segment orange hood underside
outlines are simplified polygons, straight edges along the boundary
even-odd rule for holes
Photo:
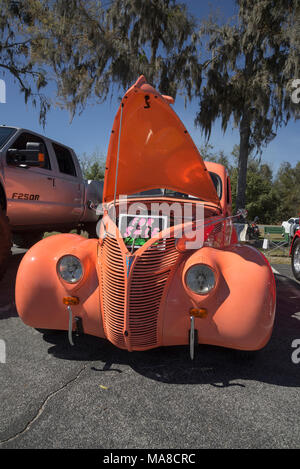
[[[164,188],[185,193],[210,202],[220,205],[216,191],[210,176],[196,147],[184,126],[169,104],[173,99],[163,96],[147,83],[142,75],[135,84],[125,94],[115,118],[108,150],[103,197],[103,202],[106,203],[122,195],[129,195],[152,189]]]

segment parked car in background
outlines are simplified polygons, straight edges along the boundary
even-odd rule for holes
[[[293,217],[286,221],[282,222],[281,226],[285,229],[285,233],[290,234],[288,235],[294,236],[296,229],[295,231],[295,227],[293,228],[292,228],[295,223],[299,225],[299,217]],[[291,232],[291,228],[292,230],[294,232]]]
[[[95,181],[84,181],[79,162],[73,149],[63,144],[31,131],[22,128],[1,125],[0,130],[0,276],[4,273],[10,253],[12,242],[20,248],[29,248],[43,237],[44,232],[49,231],[67,232],[74,229],[85,229],[91,238],[96,236],[96,225],[99,217],[96,213],[96,207],[102,200],[103,183]]]
[[[296,232],[299,228],[299,218],[296,218],[294,222],[294,223],[291,224],[290,231],[290,236],[293,237],[294,237],[294,236]]]

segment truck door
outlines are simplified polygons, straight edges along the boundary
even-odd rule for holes
[[[8,159],[4,157],[4,173],[7,201],[7,213],[12,225],[19,226],[45,225],[56,221],[56,209],[54,205],[54,191],[53,184],[54,178],[53,165],[50,159],[47,144],[47,140],[28,132],[23,132],[17,135],[15,140],[10,144],[9,148],[22,149],[26,149],[26,144],[30,142],[43,143],[45,150],[45,163],[43,168],[37,167],[15,166],[8,163]]]
[[[62,222],[74,223],[79,222],[84,209],[84,186],[80,168],[71,150],[55,142],[51,142],[52,151],[55,156],[57,165],[55,180],[55,190],[57,201],[57,216],[61,217]]]

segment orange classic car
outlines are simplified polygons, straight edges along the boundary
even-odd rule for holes
[[[60,234],[41,240],[27,252],[19,267],[16,283],[16,304],[19,315],[26,324],[36,328],[66,330],[71,344],[75,330],[110,340],[117,347],[130,351],[145,350],[162,346],[189,345],[191,358],[197,344],[209,344],[243,350],[258,350],[267,343],[272,333],[275,309],[275,281],[270,265],[262,254],[251,246],[239,244],[233,222],[229,176],[222,165],[203,161],[187,130],[171,107],[172,98],[159,94],[142,75],[123,97],[114,121],[107,156],[102,208],[104,214],[98,229],[99,239],[87,239],[75,234]]]

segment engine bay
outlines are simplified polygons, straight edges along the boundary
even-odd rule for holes
[[[220,217],[220,210],[214,206],[210,206],[205,203],[200,201],[172,199],[168,198],[149,198],[148,195],[147,199],[140,198],[127,198],[118,200],[115,205],[112,202],[107,208],[107,214],[115,223],[127,248],[132,252],[145,244],[149,239],[157,237],[159,233],[177,226],[179,227],[188,224],[192,226],[196,223],[204,224],[206,220],[216,217]]]

